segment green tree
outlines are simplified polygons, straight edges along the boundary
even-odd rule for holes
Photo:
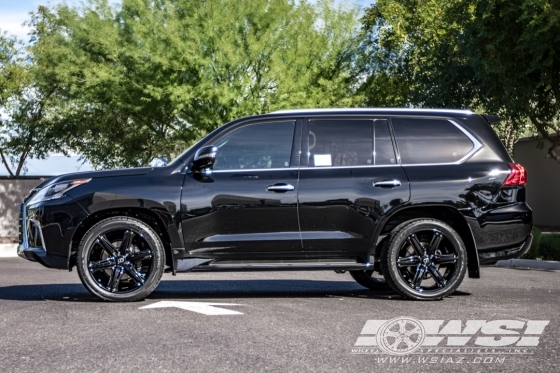
[[[552,144],[547,150],[550,157],[560,162],[560,0],[490,0],[474,2],[473,20],[466,25],[461,48],[467,57],[466,64],[472,69],[475,83],[482,97],[481,101],[487,109],[497,112],[504,112],[506,118],[515,123],[516,127],[528,121],[540,138],[549,140]]]
[[[320,1],[312,5],[285,0],[124,0],[120,6],[112,6],[105,0],[89,0],[83,8],[74,8],[63,5],[52,8],[40,7],[31,20],[33,62],[41,72],[35,77],[41,84],[60,87],[57,94],[62,105],[58,112],[60,120],[72,135],[67,141],[69,147],[79,151],[97,167],[133,166],[145,165],[156,156],[170,157],[180,152],[202,136],[220,125],[237,117],[263,113],[282,108],[305,107],[354,106],[362,102],[355,89],[357,79],[353,66],[359,42],[356,36],[358,13],[357,9],[334,6],[333,1]]]
[[[513,151],[513,143],[525,129],[527,123],[532,124],[532,132],[551,141],[552,145],[548,150],[550,156],[559,161],[558,150],[560,143],[559,131],[560,49],[560,0],[451,0],[444,2],[433,0],[380,0],[367,10],[363,19],[363,32],[367,37],[368,64],[366,69],[368,78],[362,89],[369,102],[393,101],[400,105],[435,107],[470,107],[476,110],[499,114],[505,120],[497,128],[509,151]]]
[[[20,177],[24,171],[26,160],[31,157],[38,158],[43,158],[51,151],[63,151],[61,134],[57,132],[57,128],[52,121],[54,111],[56,86],[43,86],[36,84],[34,77],[36,70],[29,61],[26,49],[16,38],[0,32],[0,115],[0,160],[11,177]]]

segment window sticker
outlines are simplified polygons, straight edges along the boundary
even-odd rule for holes
[[[314,154],[314,165],[317,166],[332,166],[331,154]]]

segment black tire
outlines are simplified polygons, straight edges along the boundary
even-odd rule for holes
[[[355,281],[362,286],[372,290],[387,290],[388,288],[387,284],[384,278],[380,276],[381,277],[376,277],[373,270],[358,270],[354,271],[349,271],[350,274]]]
[[[453,293],[464,279],[467,267],[467,256],[464,244],[457,232],[447,224],[441,221],[432,219],[418,219],[398,225],[391,233],[390,239],[382,249],[381,258],[381,265],[382,271],[389,287],[406,298],[417,300],[439,300]]]
[[[165,258],[165,251],[161,240],[150,226],[139,220],[123,216],[119,216],[106,219],[93,226],[83,237],[77,250],[77,270],[83,284],[90,293],[103,300],[119,302],[134,301],[143,299],[155,290],[161,279],[164,270]]]

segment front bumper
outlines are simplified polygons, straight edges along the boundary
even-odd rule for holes
[[[487,264],[494,263],[499,260],[504,260],[508,259],[517,258],[523,255],[528,252],[531,246],[533,238],[533,234],[529,234],[525,241],[519,245],[510,248],[502,249],[502,248],[495,251],[489,251],[479,252],[479,260],[480,264]]]
[[[73,233],[76,227],[87,215],[83,209],[71,198],[66,198],[60,200],[34,204],[33,206],[20,205],[19,238],[20,243],[17,250],[18,255],[25,259],[37,262],[49,268],[67,269],[68,265],[70,246]]]

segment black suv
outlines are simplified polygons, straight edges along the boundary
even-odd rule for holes
[[[490,125],[500,118],[459,110],[412,109],[321,109],[284,111],[240,119],[220,127],[164,167],[78,173],[51,178],[34,189],[21,206],[21,234],[18,255],[52,268],[71,269],[75,266],[84,285],[95,296],[110,301],[134,301],[148,296],[157,286],[164,272],[319,270],[348,271],[358,283],[373,290],[388,287],[406,297],[419,300],[441,299],[456,290],[468,270],[469,277],[479,278],[479,263],[488,263],[525,254],[531,244],[532,213],[525,201],[526,169],[513,162]]]

